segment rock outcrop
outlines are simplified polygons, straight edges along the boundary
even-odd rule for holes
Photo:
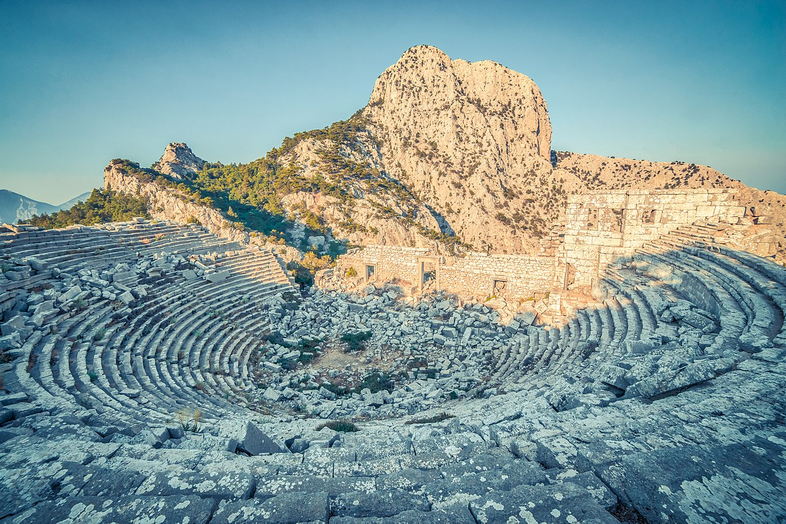
[[[145,198],[148,203],[150,216],[162,220],[170,220],[184,224],[191,223],[199,223],[214,234],[233,241],[245,243],[249,241],[249,233],[236,228],[215,208],[189,200],[188,196],[173,188],[160,185],[153,180],[146,181],[131,173],[123,161],[114,160],[107,165],[104,171],[104,189],[122,192]]]
[[[159,161],[153,165],[153,169],[177,179],[189,179],[204,167],[205,161],[195,155],[186,143],[169,143]]]
[[[442,51],[433,46],[415,46],[406,51],[399,60],[378,77],[368,104],[363,112],[374,125],[378,138],[388,138],[381,143],[388,162],[398,160],[409,161],[412,146],[418,147],[417,142],[449,155],[446,164],[461,168],[474,161],[482,162],[478,169],[489,172],[498,169],[513,172],[533,154],[550,161],[551,139],[551,126],[545,101],[538,86],[529,77],[488,60],[471,63],[460,59],[452,60]],[[416,166],[402,165],[406,171],[417,171]],[[480,151],[485,154],[483,159],[474,158]]]
[[[545,102],[539,88],[530,78],[490,61],[472,63],[461,60],[452,60],[439,49],[429,46],[417,46],[410,49],[378,78],[367,106],[350,119],[354,131],[342,140],[340,153],[400,184],[427,207],[439,223],[441,232],[457,236],[463,243],[484,251],[517,252],[534,250],[559,220],[568,189],[580,185],[572,174],[552,171],[550,160],[551,127]],[[306,152],[323,149],[331,137],[305,133],[294,137],[297,142],[281,160],[284,165],[295,164],[309,176],[316,176],[326,170]]]

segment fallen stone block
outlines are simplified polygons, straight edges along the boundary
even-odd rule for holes
[[[82,289],[77,284],[58,297],[58,301],[61,303],[67,302],[75,298],[82,293]]]
[[[278,390],[274,388],[269,386],[267,387],[262,396],[266,400],[276,402],[281,398],[281,394]]]
[[[12,334],[0,337],[0,350],[5,350],[20,348],[22,344],[21,335],[17,332],[12,333]]]
[[[269,454],[276,453],[282,453],[285,451],[269,437],[265,434],[252,422],[247,423],[238,440],[238,449],[239,449],[251,455]]]
[[[0,325],[0,332],[3,335],[9,335],[18,332],[24,328],[26,323],[26,318],[21,315],[16,315],[8,321]]]
[[[639,355],[648,353],[656,347],[655,343],[649,340],[628,340],[625,342],[627,353],[632,354]]]
[[[225,280],[229,277],[230,273],[229,271],[216,271],[218,272],[208,273],[203,276],[207,280],[212,283],[217,283],[221,282]]]
[[[136,280],[137,276],[135,271],[123,271],[121,272],[117,272],[112,275],[112,282],[128,283],[128,282]]]
[[[46,269],[46,263],[34,257],[28,257],[24,260],[34,271],[42,271]]]
[[[118,299],[124,303],[124,304],[128,305],[135,301],[136,299],[133,294],[129,291],[124,292],[118,296]]]

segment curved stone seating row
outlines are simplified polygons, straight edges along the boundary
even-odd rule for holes
[[[760,272],[771,263],[749,254],[740,253],[736,256],[727,254],[717,253],[706,244],[698,244],[704,247],[696,247],[692,244],[680,246],[680,261],[674,263],[680,265],[690,272],[702,275],[701,281],[709,285],[716,282],[725,298],[718,300],[720,306],[746,318],[746,334],[755,340],[770,342],[784,331],[783,313],[786,303],[783,285],[773,277],[778,270],[772,267],[767,274]],[[728,253],[737,253],[732,250],[718,247]],[[668,245],[672,247],[679,245],[675,240]]]
[[[260,346],[268,327],[255,305],[267,297],[290,288],[289,281],[272,254],[251,248],[239,250],[237,245],[216,238],[195,227],[181,227],[165,223],[133,223],[126,227],[88,228],[52,232],[24,231],[3,242],[0,253],[19,259],[32,255],[48,267],[56,266],[66,274],[88,267],[104,271],[120,261],[134,261],[149,252],[198,254],[221,247],[214,270],[226,271],[230,276],[217,282],[166,275],[147,279],[147,293],[130,308],[120,308],[109,300],[88,295],[81,311],[65,311],[51,320],[58,332],[33,339],[23,349],[23,361],[15,367],[18,384],[46,408],[89,409],[118,422],[171,423],[179,409],[201,409],[205,420],[219,419],[247,404],[243,393],[253,388],[248,367],[251,353]]]
[[[224,243],[166,225],[131,224],[106,234],[128,235],[116,243],[132,260],[183,255],[205,274],[185,276],[182,267],[140,275],[140,295],[127,305],[89,292],[78,307],[67,301],[24,341],[5,386],[25,395],[0,402],[15,407],[14,448],[0,446],[1,486],[10,495],[0,508],[11,522],[155,520],[229,522],[483,522],[534,521],[611,522],[635,508],[652,521],[687,520],[676,508],[708,507],[749,522],[776,521],[786,510],[778,505],[778,476],[755,468],[776,462],[785,434],[777,432],[778,388],[785,374],[782,350],[769,347],[783,336],[784,281],[770,277],[784,272],[757,258],[697,248],[690,233],[645,246],[641,253],[610,268],[601,283],[603,302],[577,310],[563,326],[519,328],[472,324],[474,311],[464,317],[484,336],[477,345],[451,341],[438,351],[498,351],[481,395],[443,403],[411,418],[412,426],[390,419],[357,421],[361,432],[341,434],[288,414],[266,418],[265,431],[292,445],[306,435],[311,444],[298,451],[249,456],[237,455],[219,430],[173,438],[176,430],[150,444],[141,428],[172,425],[178,410],[201,409],[206,425],[220,427],[228,418],[252,419],[255,356],[271,326],[265,298],[292,288],[273,255]],[[734,365],[704,377],[701,392],[679,385],[640,400],[602,374],[610,365],[625,373],[661,349],[701,330],[672,315],[678,309],[707,311],[713,318],[702,337],[698,365],[720,361],[735,352]],[[732,493],[756,485],[757,503],[742,508],[713,497],[718,480]],[[42,411],[73,434],[67,437],[41,425]],[[74,272],[86,266],[76,258],[56,258],[62,272]],[[417,420],[438,410],[456,416],[435,424]],[[118,262],[89,254],[90,267],[99,271]],[[358,327],[371,328],[378,319],[358,314]],[[129,437],[114,438],[109,426],[126,427]],[[729,340],[752,339],[739,350]],[[3,244],[3,252],[18,257],[11,244]],[[220,249],[198,249],[205,239]],[[208,281],[205,276],[225,272],[225,278]],[[733,475],[741,463],[747,477]],[[7,289],[33,290],[6,282]],[[89,431],[73,419],[90,421]]]
[[[509,385],[532,380],[533,375],[573,374],[590,374],[595,366],[620,361],[628,355],[627,341],[647,340],[665,335],[672,339],[678,335],[675,325],[660,320],[659,316],[664,309],[681,300],[695,304],[717,317],[717,331],[709,333],[712,343],[703,343],[707,354],[732,354],[740,341],[743,349],[753,346],[758,349],[783,340],[784,329],[783,314],[786,295],[781,269],[767,261],[746,253],[740,253],[721,247],[712,250],[708,244],[698,244],[703,235],[678,232],[644,246],[631,261],[623,261],[617,269],[609,268],[603,281],[607,296],[604,306],[578,310],[563,328],[546,330],[531,327],[526,348],[517,342],[504,346],[488,381],[488,387]],[[598,347],[587,356],[582,354],[586,342],[597,342]],[[707,234],[717,232],[720,228],[708,227]],[[672,276],[663,280],[664,267]]]

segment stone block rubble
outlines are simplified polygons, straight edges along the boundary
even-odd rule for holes
[[[12,522],[124,522],[153,520],[171,522],[613,522],[638,519],[653,522],[775,522],[786,518],[784,391],[786,384],[786,269],[756,255],[667,235],[640,246],[632,256],[617,259],[598,280],[599,303],[576,309],[561,325],[542,325],[532,313],[507,320],[483,304],[463,305],[439,292],[421,300],[403,297],[395,286],[368,286],[358,295],[313,288],[298,293],[271,253],[218,238],[195,226],[136,221],[99,227],[46,231],[24,229],[0,235],[0,518]]]

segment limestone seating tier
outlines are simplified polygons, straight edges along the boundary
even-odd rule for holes
[[[249,363],[242,353],[252,350],[267,326],[250,316],[251,307],[239,297],[257,301],[289,287],[288,280],[270,254],[247,250],[237,251],[237,245],[224,242],[193,227],[185,228],[167,224],[135,223],[116,231],[94,228],[81,228],[56,232],[24,232],[4,240],[2,254],[19,259],[30,255],[48,268],[51,261],[63,275],[91,267],[100,269],[153,252],[197,253],[223,248],[234,261],[224,264],[231,277],[215,284],[198,279],[191,281],[164,279],[146,287],[151,291],[135,300],[134,312],[146,311],[157,314],[133,316],[130,310],[122,311],[110,300],[89,295],[83,311],[67,311],[55,317],[47,328],[52,334],[41,337],[37,343],[22,349],[23,357],[14,369],[18,382],[31,385],[48,403],[60,405],[70,397],[81,408],[112,412],[113,419],[139,422],[170,421],[177,410],[182,408],[201,409],[206,419],[237,407],[227,399],[242,393],[233,380],[226,380],[215,373],[230,374],[230,360],[239,376],[248,377],[248,372],[238,367]],[[192,332],[198,327],[204,330],[223,330],[225,337],[205,337],[198,346],[199,337]],[[118,314],[134,318],[126,326],[118,322]],[[169,358],[162,354],[162,349],[170,349]],[[80,254],[74,257],[63,256],[64,252]],[[126,256],[117,256],[116,251],[123,251]]]
[[[542,326],[525,315],[504,326],[484,305],[457,307],[445,296],[421,303],[397,300],[393,289],[372,289],[363,297],[310,289],[294,301],[281,295],[295,290],[273,254],[227,242],[193,226],[139,221],[59,231],[26,231],[0,236],[4,361],[0,363],[5,391],[0,397],[0,518],[12,522],[258,522],[523,522],[712,521],[775,522],[786,518],[784,470],[786,387],[786,271],[774,263],[716,242],[728,224],[688,225],[642,246],[635,255],[615,262],[599,280],[598,303],[575,310],[562,325]],[[275,363],[293,350],[274,341],[337,340],[344,333],[368,330],[371,338],[353,366],[395,353],[405,362],[423,362],[401,374],[390,394],[362,392],[336,398],[297,368],[289,370]],[[354,418],[359,432],[341,433],[317,425],[326,418]]]

